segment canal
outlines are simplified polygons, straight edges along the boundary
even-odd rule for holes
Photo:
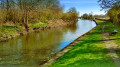
[[[41,31],[38,33],[32,32],[24,36],[20,36],[8,41],[9,42],[0,42],[0,67],[36,67],[42,62],[49,58],[51,56],[65,47],[73,41],[82,35],[90,30],[96,26],[95,22],[89,20],[85,20],[79,19],[79,21],[78,22],[68,26],[54,28],[42,31]]]

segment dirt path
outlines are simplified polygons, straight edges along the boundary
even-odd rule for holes
[[[103,25],[103,29],[101,30],[103,30],[103,34],[105,42],[105,44],[110,53],[110,55],[115,63],[116,65],[116,67],[120,67],[120,59],[118,55],[116,54],[115,49],[119,48],[118,45],[119,44],[116,44],[113,40],[109,40],[108,36],[109,34],[104,32],[105,25]]]

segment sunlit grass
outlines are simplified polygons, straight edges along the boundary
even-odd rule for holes
[[[0,28],[0,40],[5,40],[11,38],[12,35],[12,37],[17,35],[19,30],[24,29],[24,27],[22,26],[16,25],[12,26],[4,25]]]
[[[97,22],[99,22],[100,26],[99,24],[98,28],[84,38],[69,51],[63,56],[59,59],[57,59],[59,60],[50,66],[51,67],[115,67],[115,65],[110,56],[109,57],[109,53],[108,50],[107,50],[103,40],[102,31],[102,29],[103,21],[99,21],[97,19]]]
[[[31,28],[35,28],[48,26],[48,23],[40,22],[39,23],[33,24],[32,23]]]
[[[116,42],[120,48],[120,26],[113,24],[110,22],[105,22],[106,27],[105,28],[105,32],[110,33],[114,31],[115,30],[119,31],[118,32],[116,35],[110,36],[108,37],[113,40],[115,41],[113,42]],[[115,49],[118,55],[120,56],[120,49]]]

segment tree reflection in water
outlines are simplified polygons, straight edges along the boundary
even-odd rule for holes
[[[95,23],[94,23],[90,21],[81,20],[79,21],[78,22],[68,26],[62,27],[53,28],[48,30],[41,31],[38,33],[36,33],[32,32],[24,36],[20,36],[8,41],[9,42],[0,43],[0,67],[4,67],[2,66],[8,67],[12,66],[13,67],[24,66],[28,66],[26,67],[30,66],[34,67],[38,65],[52,55],[60,50],[66,46],[71,42],[80,36],[94,27],[95,27]]]

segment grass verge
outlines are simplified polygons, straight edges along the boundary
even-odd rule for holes
[[[111,22],[105,21],[104,20],[105,28],[105,32],[108,33],[114,32],[114,30],[117,30],[119,32],[115,35],[111,36],[109,36],[109,39],[113,40],[115,40],[113,41],[117,43],[119,47],[118,46],[119,49],[115,49],[116,52],[119,56],[120,57],[120,26],[112,24]]]
[[[3,25],[0,29],[0,40],[4,40],[11,37],[12,36],[16,35],[17,33],[18,35],[18,31],[24,28],[24,27],[16,25],[17,26],[11,26]]]
[[[48,23],[40,22],[39,23],[33,24],[29,27],[31,28],[34,29],[32,28],[44,27],[50,25]]]
[[[96,29],[91,33],[84,38],[77,44],[72,48],[63,56],[59,59],[56,61],[58,62],[56,62],[49,67],[115,67],[115,65],[110,56],[109,57],[109,53],[108,50],[107,50],[103,40],[104,40],[102,34],[102,26],[104,22],[105,21],[101,21],[97,20],[97,21],[99,25],[97,29]]]
[[[24,34],[26,32],[24,26],[15,25],[11,26],[7,25],[4,25],[0,27],[0,41],[4,40],[2,41],[12,38],[10,37],[15,37],[15,36],[20,34],[19,31],[23,32]],[[33,24],[29,27],[30,31],[32,31],[34,27],[35,28],[48,26],[48,23],[38,22],[40,23]]]

